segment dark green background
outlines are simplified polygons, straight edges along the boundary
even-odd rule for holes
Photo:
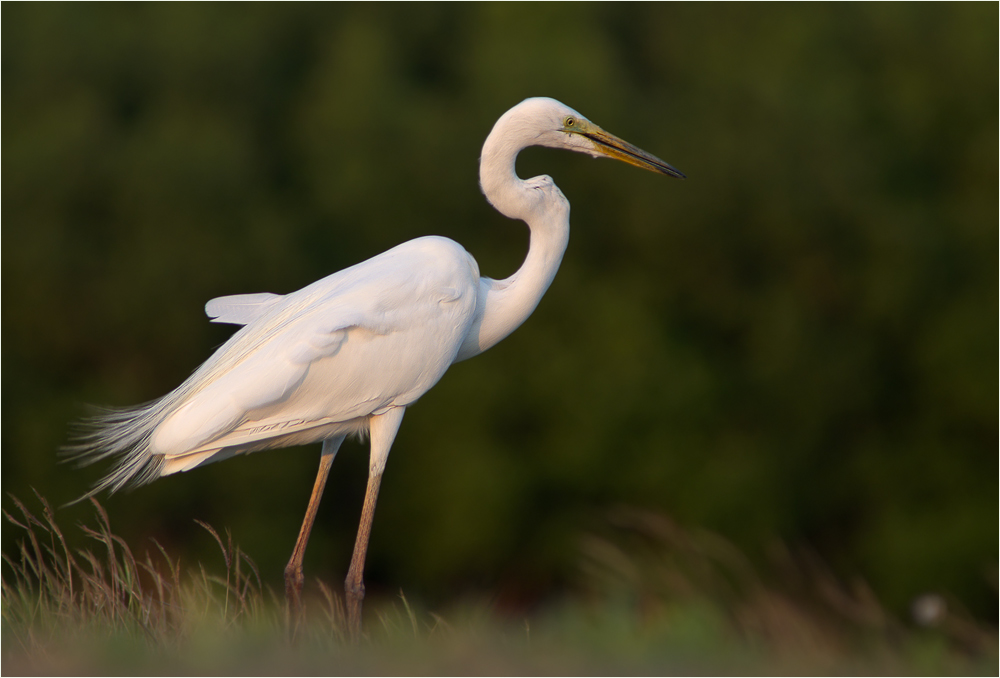
[[[472,593],[521,602],[542,600],[574,586],[582,538],[620,504],[658,511],[689,527],[714,530],[759,560],[775,541],[815,551],[843,576],[863,576],[882,600],[900,611],[923,591],[943,592],[995,620],[997,557],[998,6],[984,4],[796,5],[521,4],[511,5],[81,5],[4,3],[2,19],[3,488],[25,499],[33,487],[56,504],[80,495],[102,471],[58,465],[55,454],[87,403],[128,405],[158,397],[181,382],[232,330],[207,323],[201,305],[214,296],[257,291],[288,292],[409,238],[436,233],[461,241],[491,278],[507,277],[525,256],[527,229],[492,212],[477,189],[477,154],[496,117],[527,96],[555,96],[611,131],[676,165],[691,178],[681,183],[615,163],[547,150],[526,150],[519,164],[521,176],[551,173],[573,204],[573,236],[562,269],[533,317],[499,347],[454,369],[407,414],[386,470],[370,554],[369,587],[436,603]],[[277,591],[319,459],[317,447],[258,454],[171,477],[135,492],[105,499],[114,527],[141,551],[153,535],[185,562],[212,557],[213,542],[191,519],[229,529]],[[337,460],[306,562],[307,575],[336,581],[345,574],[365,483],[367,448],[350,442]],[[91,514],[85,504],[59,513],[64,526]]]

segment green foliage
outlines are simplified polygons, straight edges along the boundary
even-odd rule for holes
[[[485,591],[517,607],[557,598],[573,577],[574,535],[593,528],[613,505],[627,502],[727,536],[759,562],[772,539],[815,549],[839,574],[859,573],[897,614],[926,591],[953,597],[982,618],[996,620],[997,514],[997,119],[996,4],[704,6],[617,3],[570,5],[5,5],[3,28],[3,488],[22,494],[29,485],[62,502],[80,495],[101,470],[58,467],[55,452],[87,402],[125,406],[159,396],[179,383],[229,332],[205,322],[200,306],[215,295],[259,291],[288,292],[412,237],[434,233],[455,238],[478,258],[483,274],[504,278],[521,263],[527,235],[487,207],[476,185],[477,152],[497,116],[526,96],[553,96],[689,174],[683,183],[568,154],[531,150],[520,159],[520,175],[552,174],[573,204],[573,236],[562,269],[535,315],[501,346],[453,369],[407,416],[388,465],[370,550],[369,591],[404,589],[435,605]],[[154,538],[191,562],[211,556],[192,518],[224,525],[258,558],[262,582],[278,582],[305,507],[317,455],[313,450],[271,452],[208,467],[105,502],[121,533],[131,539]],[[345,573],[364,488],[364,447],[347,445],[332,476],[306,563],[307,575]]]

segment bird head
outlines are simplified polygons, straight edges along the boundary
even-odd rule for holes
[[[588,154],[594,157],[610,157],[638,167],[677,178],[686,178],[684,174],[666,162],[606,131],[573,109],[552,98],[539,97],[525,100],[511,111],[521,111],[526,120],[531,120],[536,124],[537,136],[533,141],[534,145],[571,150]]]
[[[480,166],[480,182],[485,196],[496,209],[510,218],[528,220],[531,214],[538,210],[538,196],[526,191],[526,183],[517,178],[514,168],[516,157],[522,149],[532,146],[541,146],[576,151],[596,157],[610,157],[654,172],[684,179],[685,175],[664,161],[607,132],[571,108],[551,98],[538,97],[524,100],[501,116],[484,143]]]

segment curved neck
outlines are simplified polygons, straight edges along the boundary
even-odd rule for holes
[[[526,221],[530,231],[529,249],[524,263],[514,274],[503,280],[481,279],[475,319],[455,361],[462,360],[487,350],[519,327],[535,309],[556,275],[569,239],[569,203],[549,177],[543,176],[521,181],[514,169],[517,152],[532,143],[523,130],[503,125],[506,118],[501,118],[484,144],[480,170],[481,186],[488,201],[505,216]]]

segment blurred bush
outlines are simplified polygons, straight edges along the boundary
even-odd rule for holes
[[[412,237],[433,233],[456,238],[476,256],[485,275],[500,278],[517,269],[527,245],[526,229],[492,212],[476,186],[479,147],[498,115],[527,96],[551,95],[688,173],[684,183],[568,154],[528,150],[518,165],[522,176],[551,173],[573,203],[573,236],[562,270],[533,318],[499,347],[454,369],[407,416],[388,466],[369,558],[369,583],[440,601],[483,589],[521,601],[553,595],[572,578],[576,541],[612,504],[631,503],[722,534],[753,554],[774,539],[811,547],[840,572],[862,575],[881,599],[900,610],[925,591],[953,595],[979,615],[996,620],[997,512],[997,148],[996,5],[692,6],[617,3],[577,5],[8,5],[3,28],[3,488],[23,494],[30,485],[56,501],[74,499],[100,474],[57,465],[55,453],[86,402],[127,406],[173,388],[229,334],[204,319],[201,304],[217,295],[257,291],[288,292]],[[262,454],[173,477],[106,503],[118,529],[131,539],[152,535],[171,552],[198,557],[193,517],[226,527],[275,581],[296,536],[319,454],[311,449]],[[308,575],[345,573],[364,486],[366,448],[349,444],[336,466],[306,563]]]

